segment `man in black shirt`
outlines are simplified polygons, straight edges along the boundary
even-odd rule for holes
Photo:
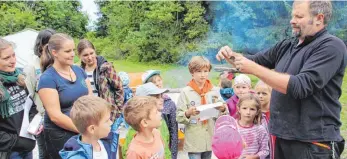
[[[343,150],[343,139],[340,134],[340,129],[341,123],[340,119],[341,105],[339,101],[341,94],[341,87],[346,65],[347,52],[346,45],[338,38],[329,34],[325,28],[331,17],[332,11],[332,6],[330,1],[295,1],[293,5],[291,24],[294,38],[283,40],[264,53],[259,53],[255,55],[245,57],[238,53],[233,52],[228,46],[222,47],[216,56],[218,60],[226,59],[243,73],[252,74],[256,76],[273,88],[270,109],[270,121],[269,125],[270,133],[277,137],[275,144],[275,159],[327,158],[339,158],[340,154]],[[234,56],[234,61],[229,59]]]

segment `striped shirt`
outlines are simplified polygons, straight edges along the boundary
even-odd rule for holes
[[[246,147],[243,149],[242,154],[243,155],[257,155],[262,159],[266,158],[269,154],[269,145],[268,147],[269,141],[269,136],[265,128],[261,125],[253,125],[249,127],[244,127],[238,124],[238,129],[240,133],[242,138],[246,144]]]
[[[94,80],[93,71],[89,72],[85,72],[87,73],[87,77],[89,80],[91,84],[93,94],[96,96],[98,96],[98,90],[96,88]]]

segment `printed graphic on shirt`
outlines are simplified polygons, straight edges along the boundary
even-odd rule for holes
[[[191,106],[195,106],[195,102],[193,101],[191,101],[190,104]]]
[[[23,110],[25,108],[23,107],[27,96],[25,90],[22,88],[18,86],[11,86],[7,89],[10,94],[10,99],[12,103],[12,107],[9,110],[9,114],[12,115],[17,113]]]
[[[151,156],[149,159],[164,159],[164,149],[165,148],[161,147],[159,152],[156,153],[152,155]]]

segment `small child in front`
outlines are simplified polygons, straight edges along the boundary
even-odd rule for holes
[[[70,115],[72,121],[77,128],[80,134],[72,137],[66,142],[63,149],[59,153],[62,159],[73,159],[77,158],[92,159],[112,159],[116,157],[116,152],[112,153],[111,150],[112,141],[113,141],[111,133],[110,133],[112,122],[110,119],[111,113],[111,105],[102,98],[90,95],[79,97],[77,101],[75,101],[71,110]]]
[[[132,140],[126,153],[126,157],[129,159],[164,159],[164,143],[159,131],[157,129],[161,124],[161,114],[157,107],[157,102],[155,97],[145,96],[136,96],[130,99],[124,109],[124,116],[127,123],[133,128],[137,131],[137,132]]]
[[[269,145],[268,147],[269,140],[269,136],[265,128],[261,124],[261,104],[258,98],[250,93],[242,96],[237,104],[238,108],[238,115],[239,117],[237,122],[238,124],[238,129],[243,139],[246,144],[246,148],[243,149],[241,159],[265,159],[269,154]]]

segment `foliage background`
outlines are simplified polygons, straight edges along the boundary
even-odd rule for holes
[[[28,28],[39,30],[46,28],[52,28],[60,32],[68,33],[76,39],[87,38],[95,44],[98,53],[112,59],[123,59],[136,62],[169,63],[186,64],[192,55],[204,55],[210,58],[212,62],[216,62],[213,56],[221,46],[228,45],[237,51],[252,54],[270,47],[280,40],[291,36],[290,22],[292,1],[213,1],[209,2],[195,1],[108,1],[99,0],[95,3],[99,6],[99,19],[92,30],[87,29],[88,19],[85,13],[81,12],[81,3],[77,1],[26,1],[20,2],[0,1],[0,37]],[[333,19],[327,28],[330,32],[347,42],[347,13],[347,2],[341,1],[333,1]]]
[[[100,10],[98,14],[100,18],[92,30],[87,28],[88,18],[86,14],[81,11],[81,3],[77,1],[68,1],[0,1],[0,36],[4,36],[29,28],[40,30],[46,28],[51,28],[71,35],[77,43],[79,39],[86,38],[92,41],[96,47],[98,54],[105,56],[116,65],[117,70],[132,72],[142,71],[153,68],[162,70],[165,82],[171,87],[177,87],[186,80],[191,78],[186,68],[176,65],[185,65],[192,55],[203,55],[209,58],[213,63],[217,63],[214,56],[221,46],[229,45],[236,51],[253,54],[268,48],[280,40],[291,36],[290,20],[291,16],[292,1],[213,1],[209,2],[197,1],[108,1],[97,0],[97,4]],[[333,17],[328,27],[329,32],[339,37],[346,43],[347,39],[347,1],[333,1]],[[345,76],[343,84],[343,93],[340,99],[343,106],[341,117],[343,124],[341,133],[347,137],[347,127],[346,123],[347,113],[347,85],[347,77]],[[212,81],[216,84],[217,73],[212,73]],[[182,70],[186,70],[186,76],[184,74]],[[252,78],[253,83],[256,78]]]

